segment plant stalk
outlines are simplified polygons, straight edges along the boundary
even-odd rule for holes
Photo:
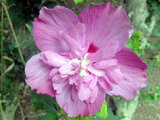
[[[4,70],[4,60],[3,55],[4,41],[3,39],[4,35],[4,16],[3,11],[3,7],[2,5],[1,12],[1,89],[2,91],[3,83],[3,78],[4,74],[3,76]]]
[[[7,16],[10,26],[11,29],[13,34],[14,40],[15,38],[16,45],[19,46],[19,42],[18,41],[14,30],[13,25],[10,18],[6,5],[2,2],[2,6],[3,6]],[[25,62],[21,49],[18,47],[18,50],[22,61],[25,66]]]

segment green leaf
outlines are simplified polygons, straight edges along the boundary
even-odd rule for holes
[[[105,100],[99,112],[95,114],[97,115],[95,116],[101,117],[99,118],[106,119],[108,117],[107,108],[107,104]]]
[[[65,115],[66,113],[62,108],[60,111],[61,115]]]
[[[160,86],[157,86],[155,92],[154,91],[154,96],[155,100],[156,100],[160,99]]]
[[[11,58],[7,56],[3,56],[4,59],[10,62],[12,62],[12,64],[7,68],[6,69],[4,72],[4,73],[1,74],[4,75],[5,74],[12,70],[15,65],[14,60]]]
[[[142,51],[144,50],[140,49],[141,44],[139,40],[142,34],[143,33],[137,32],[135,32],[129,40],[127,44],[126,43],[126,47],[128,47],[129,48],[139,56],[144,52]]]
[[[26,24],[27,29],[28,29],[31,34],[34,33],[32,31],[32,27],[28,24]]]
[[[160,31],[159,30],[158,26],[157,28],[156,26],[153,30],[153,34],[154,36],[158,36]]]
[[[113,113],[111,108],[109,108],[108,111],[108,116],[107,120],[120,120],[124,118],[124,116],[115,116]]]
[[[158,42],[158,51],[160,51],[160,39]]]
[[[41,4],[43,5],[44,4],[46,0],[41,0]]]
[[[33,105],[35,106],[36,110],[42,109],[43,110],[44,110],[49,113],[57,113],[55,112],[60,111],[60,109],[57,103],[56,102],[55,98],[53,98],[47,95],[37,94],[35,93],[32,95],[33,103],[34,101]]]
[[[59,119],[57,114],[55,113],[49,113],[47,114],[42,116],[37,119],[38,120],[58,120]]]
[[[84,2],[84,0],[74,0],[75,5],[76,4]]]
[[[2,3],[3,1],[6,5],[7,3],[7,1],[6,0],[2,0]]]
[[[69,120],[90,120],[92,119],[88,116],[89,117],[84,117],[78,116],[80,117],[70,118],[69,116]]]
[[[155,66],[156,66],[160,67],[160,55],[157,55],[156,58],[156,62]]]
[[[146,64],[147,64],[148,68],[148,70],[150,73],[151,75],[154,71],[154,68],[155,64],[152,60],[148,60]]]
[[[156,10],[158,6],[158,2],[156,1],[152,1],[151,6],[152,4],[152,9],[155,10]]]
[[[21,7],[22,7],[22,6],[18,4],[19,5],[13,6],[11,6],[8,11],[12,22],[13,22],[14,25],[14,23],[23,24],[25,21],[25,16]],[[14,4],[16,4],[15,2]]]
[[[149,93],[145,95],[145,99],[147,103],[148,104],[152,103],[154,100],[154,94],[149,94]]]

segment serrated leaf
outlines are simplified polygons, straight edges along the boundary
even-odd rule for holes
[[[74,0],[75,5],[76,4],[81,3],[85,0]]]
[[[135,32],[129,40],[127,44],[126,43],[126,47],[128,47],[129,48],[139,56],[144,52],[142,51],[144,50],[140,49],[141,44],[139,40],[142,34],[143,33],[137,32]]]
[[[42,116],[37,119],[38,120],[58,120],[59,119],[57,114],[55,113],[49,113],[47,114]]]
[[[99,112],[95,114],[97,115],[95,116],[101,117],[99,118],[107,119],[108,115],[107,110],[107,104],[105,100],[104,103],[103,103],[101,108]]]

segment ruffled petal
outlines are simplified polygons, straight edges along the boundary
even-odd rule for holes
[[[101,61],[95,63],[94,66],[96,69],[103,69],[101,70],[108,68],[116,67],[117,65],[117,60],[115,59],[110,59]]]
[[[74,66],[74,62],[75,64],[79,64],[80,61],[77,59],[72,59],[71,61],[61,67],[60,66],[59,72],[63,75],[74,75],[76,72],[77,67]]]
[[[112,85],[109,79],[107,78],[109,77],[104,78],[102,77],[98,79],[98,81],[99,85],[103,88],[106,93],[108,93],[109,90],[110,92],[113,88],[112,87]]]
[[[80,84],[81,84],[83,80],[82,77],[81,78],[78,74],[74,74],[76,75],[69,76],[69,84],[71,85],[75,84],[73,85],[80,86]]]
[[[104,76],[105,80],[107,76],[108,77],[107,80],[109,78],[112,83],[117,84],[124,79],[123,73],[122,73],[118,67],[117,68],[109,69],[106,70],[106,76]]]
[[[112,84],[113,89],[111,90],[113,91],[109,91],[108,94],[113,95],[118,95],[123,97],[124,99],[129,100],[133,99],[136,95],[137,90],[141,89],[142,88],[147,86],[147,82],[146,73],[147,67],[145,63],[133,52],[129,49],[127,47],[116,54],[115,59],[119,60],[118,61],[119,68],[121,72],[122,73],[124,78],[116,84]]]
[[[51,79],[53,80],[53,87],[57,94],[61,93],[63,89],[67,84],[68,86],[68,81],[65,79],[60,78],[59,81],[60,82],[55,82],[55,80],[54,82],[55,78]]]
[[[66,58],[65,57],[58,54],[54,52],[49,51],[45,51],[40,53],[41,54],[41,58],[44,63],[54,67],[60,67],[68,63],[70,60]]]
[[[68,46],[69,46],[71,55],[70,54],[71,58],[79,58],[84,56],[86,52],[84,51],[86,51],[85,48],[83,48],[79,41],[77,41],[69,35],[66,33],[62,31],[59,33],[59,38],[60,36],[61,40],[65,41]],[[84,39],[81,40],[84,41]]]
[[[87,115],[92,115],[99,111],[105,98],[105,94],[103,90],[100,88],[99,87],[98,93],[96,97],[96,99],[92,95],[92,99],[95,99],[95,101],[92,103],[88,103],[84,101],[82,101],[79,99],[78,98],[78,91],[75,86],[66,86],[61,93],[62,94],[57,94],[56,97],[57,101],[61,108],[63,108],[67,113],[69,117],[76,117],[80,115],[84,117],[89,116]],[[93,91],[93,93],[95,92],[96,94],[96,91]]]
[[[133,31],[132,27],[130,25],[130,21],[125,11],[122,7],[114,8],[113,7],[110,2],[107,4],[97,5],[90,7],[85,8],[80,14],[79,17],[80,21],[86,25],[86,41],[89,41],[90,45],[92,46],[88,47],[92,50],[93,47],[93,51],[88,50],[91,52],[88,57],[89,59],[93,61],[97,61],[113,57],[116,53],[118,51],[125,46]]]
[[[88,100],[91,96],[91,90],[88,86],[87,84],[83,83],[80,85],[80,87],[78,91],[78,95],[80,100],[83,101]]]
[[[97,76],[104,76],[105,75],[104,71],[98,70],[91,66],[88,66],[87,69],[88,71]]]
[[[55,92],[52,86],[52,81],[53,80],[49,79],[49,75],[51,70],[51,67],[43,63],[43,62],[40,58],[40,54],[36,54],[38,55],[35,55],[29,59],[29,60],[26,64],[25,68],[26,82],[32,89],[36,89],[37,91],[37,93],[46,94],[53,97],[55,96]]]
[[[72,59],[75,58],[80,57],[78,58],[82,57],[81,58],[87,53],[87,49],[89,45],[89,43],[85,40],[85,36],[86,28],[84,24],[80,22],[79,22],[73,26],[69,27],[67,32],[63,31],[60,31],[59,33],[59,37],[66,42],[66,44],[69,46],[70,50],[71,55],[70,53],[70,55]]]
[[[94,75],[92,75],[92,78],[89,84],[90,89],[92,89],[93,90],[97,84],[98,77]]]
[[[96,86],[92,89],[91,98],[91,103],[93,103],[96,99],[98,94],[98,90],[99,90],[97,86]]]
[[[62,31],[67,33],[68,32],[68,28],[72,26],[78,22],[76,21],[79,21],[77,16],[70,10],[66,8],[61,6],[58,6],[53,9],[49,9],[45,7],[44,7],[40,10],[40,14],[38,18],[37,17],[33,23],[33,34],[37,47],[42,51],[47,51],[47,50],[55,52],[60,52],[58,53],[64,52],[68,52],[69,50],[68,46],[67,45],[64,41],[59,38],[59,32]]]

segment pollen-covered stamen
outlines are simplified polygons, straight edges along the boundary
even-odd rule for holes
[[[85,77],[91,74],[93,74],[97,76],[104,76],[105,74],[103,71],[95,69],[96,68],[92,67],[90,60],[87,60],[87,58],[88,54],[86,54],[83,59],[79,59],[77,58],[73,59],[66,64],[59,68],[59,71],[62,77],[64,78],[68,76],[69,75],[73,75],[77,73],[82,77]]]
[[[80,76],[83,77],[88,76],[90,74],[86,71],[88,70],[81,69],[80,72]]]
[[[83,57],[85,58],[81,60],[80,65],[79,72],[80,70],[80,76],[82,77],[84,77],[90,74],[88,72],[87,70],[87,66],[89,66],[90,62],[90,60],[87,60],[87,58],[88,54],[87,54]]]

